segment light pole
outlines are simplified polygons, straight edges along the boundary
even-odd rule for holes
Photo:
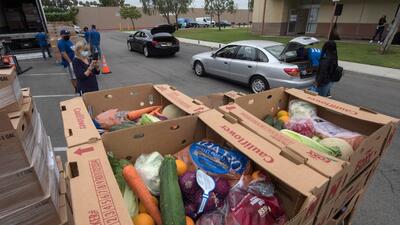
[[[334,1],[334,6],[333,8],[331,20],[329,29],[327,39],[328,37],[328,41],[330,39],[333,27],[333,22],[335,17],[335,13],[337,5],[340,0],[332,0],[333,3]]]

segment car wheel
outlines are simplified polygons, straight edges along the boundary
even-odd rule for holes
[[[205,72],[203,64],[199,61],[196,61],[194,65],[194,73],[197,74],[195,75],[200,77],[205,75]]]
[[[260,76],[253,76],[255,77],[251,78],[249,85],[252,92],[256,93],[271,89],[267,81],[264,77]]]
[[[143,49],[143,53],[145,57],[150,57],[150,54],[148,49],[146,45]]]
[[[127,43],[128,49],[129,51],[133,51],[132,45],[129,43]]]

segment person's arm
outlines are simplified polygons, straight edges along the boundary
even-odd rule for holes
[[[88,66],[79,60],[74,60],[73,63],[72,62],[74,72],[78,80],[83,80],[87,79],[87,77],[91,75],[91,71],[90,71]]]
[[[66,49],[65,44],[60,44],[59,46],[59,50],[62,56],[62,58],[64,58],[70,65],[72,62],[72,61],[69,57],[66,52]]]

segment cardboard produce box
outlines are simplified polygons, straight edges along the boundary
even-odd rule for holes
[[[195,97],[195,99],[200,101],[201,102],[206,106],[211,109],[217,108],[220,106],[222,106],[228,104],[232,102],[237,98],[245,95],[244,93],[233,91],[229,91],[225,93],[219,92],[221,93],[215,93],[204,96],[199,96]]]
[[[394,134],[397,124],[399,120],[391,117],[387,116],[359,107],[354,106],[330,99],[322,97],[306,91],[294,89],[288,89],[279,88],[256,94],[248,95],[235,99],[235,103],[254,116],[251,117],[246,114],[247,118],[240,117],[249,129],[263,137],[275,143],[279,142],[280,137],[277,138],[273,136],[278,133],[273,130],[270,126],[265,126],[262,120],[266,115],[275,116],[278,111],[284,109],[288,109],[289,100],[298,99],[311,103],[317,107],[317,113],[319,117],[348,130],[360,133],[365,136],[351,155],[348,161],[349,166],[346,171],[341,187],[334,187],[339,189],[343,188],[348,182],[352,180],[381,155],[382,151],[388,147]],[[227,106],[224,110],[231,112]],[[319,168],[312,167],[318,170]]]
[[[20,109],[22,102],[23,97],[22,96],[21,89],[16,73],[15,67],[10,67],[12,68],[4,69],[0,69],[0,111],[9,112],[17,111]]]
[[[215,110],[208,111],[196,116],[189,116],[138,127],[107,133],[102,136],[102,142],[90,119],[88,112],[81,107],[85,107],[82,102],[73,99],[61,103],[62,114],[67,142],[70,147],[67,151],[68,162],[67,174],[68,194],[70,198],[75,224],[103,223],[122,224],[132,224],[130,219],[119,189],[106,156],[106,149],[113,152],[117,157],[124,158],[130,155],[134,160],[142,153],[147,153],[158,150],[163,154],[176,153],[192,142],[208,138],[213,139],[221,143],[229,143],[252,159],[254,163],[264,169],[272,176],[277,192],[291,224],[305,224],[313,221],[327,187],[328,179],[299,162],[264,140],[254,135],[241,125],[233,118],[224,115]],[[87,204],[81,204],[82,197],[86,199]]]
[[[185,114],[190,115],[202,112],[209,109],[200,102],[187,96],[169,85],[160,85],[142,84],[93,92],[85,93],[81,99],[80,97],[65,101],[60,103],[62,116],[64,123],[64,128],[67,144],[69,147],[84,143],[94,138],[99,139],[100,137],[92,122],[92,118],[107,110],[116,108],[122,111],[128,111],[135,110],[151,106],[155,106],[159,105],[164,107],[169,104],[173,104],[183,111]],[[88,111],[91,116],[86,116]]]

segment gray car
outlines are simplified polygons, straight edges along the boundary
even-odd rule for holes
[[[286,45],[277,42],[257,40],[250,40],[234,42],[227,45],[221,48],[216,51],[197,54],[192,57],[192,67],[196,76],[203,76],[206,74],[211,74],[248,85],[253,92],[260,92],[271,88],[278,87],[298,88],[300,89],[310,87],[314,81],[314,74],[310,63],[307,58],[299,57],[298,51],[302,52],[301,48],[318,43],[318,39],[311,37],[297,37],[292,40]]]

